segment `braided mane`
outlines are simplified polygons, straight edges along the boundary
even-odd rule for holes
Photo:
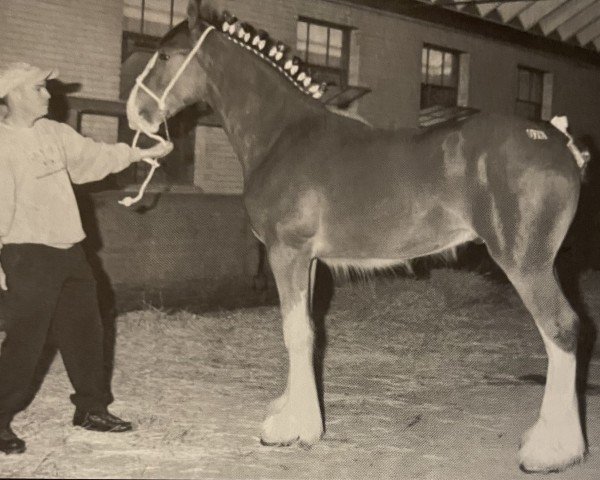
[[[252,52],[276,70],[282,74],[297,88],[304,93],[318,100],[322,98],[327,88],[327,83],[318,80],[303,63],[299,57],[290,53],[291,49],[282,42],[270,38],[269,34],[263,30],[258,30],[248,23],[238,21],[236,17],[225,11],[221,20],[216,20],[221,25],[213,25],[219,30],[232,42]],[[159,47],[172,40],[177,40],[180,33],[186,33],[188,28],[187,21],[184,20],[164,35],[160,41]]]
[[[281,73],[295,86],[304,93],[316,99],[321,99],[327,88],[327,83],[318,81],[304,65],[300,58],[290,53],[291,49],[282,42],[271,39],[268,33],[263,30],[258,30],[248,23],[238,21],[236,17],[225,11],[221,21],[220,30],[234,43],[252,52]]]

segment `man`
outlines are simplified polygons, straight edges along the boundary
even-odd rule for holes
[[[95,281],[80,244],[85,237],[71,183],[84,183],[98,180],[146,157],[155,158],[168,154],[174,147],[169,143],[148,149],[132,148],[124,144],[108,145],[83,137],[68,126],[47,119],[49,95],[44,82],[57,76],[56,70],[43,70],[25,63],[17,63],[0,70],[0,96],[3,100],[5,115],[0,121],[0,304],[6,336],[0,351],[0,450],[8,454],[25,452],[25,442],[10,429],[13,417],[31,402],[36,370],[46,344],[57,345],[75,392],[70,398],[75,406],[73,424],[90,430],[120,432],[131,430],[132,424],[109,413],[107,407],[112,400],[105,377],[102,327],[97,300]]]

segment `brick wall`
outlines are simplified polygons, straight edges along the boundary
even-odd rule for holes
[[[16,61],[25,61],[44,67],[58,67],[61,73],[60,80],[66,83],[81,83],[81,90],[75,95],[104,99],[118,99],[120,64],[122,17],[123,6],[120,0],[0,0],[0,64]]]
[[[149,193],[141,202],[141,207],[128,209],[117,204],[125,193],[112,191],[91,195],[79,194],[80,208],[87,237],[85,245],[99,282],[99,292],[104,303],[107,299],[120,310],[143,307],[145,303],[160,306],[202,305],[211,307],[255,304],[270,293],[255,290],[255,277],[259,268],[259,255],[258,242],[251,233],[241,198],[236,196]]]
[[[243,191],[243,170],[223,129],[218,127],[201,126],[196,128],[194,153],[196,160],[194,175],[194,184],[202,189],[206,193],[215,193],[235,195],[240,195]]]

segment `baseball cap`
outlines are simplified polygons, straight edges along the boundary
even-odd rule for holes
[[[15,62],[17,63],[12,63],[0,69],[0,98],[6,96],[10,91],[24,83],[29,82],[33,82],[34,83],[43,80],[55,79],[59,73],[57,69],[48,69],[44,70],[23,62]]]

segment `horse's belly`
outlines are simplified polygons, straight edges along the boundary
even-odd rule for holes
[[[390,259],[406,260],[418,257],[437,253],[478,238],[475,232],[467,225],[462,222],[447,220],[433,222],[425,221],[414,224],[397,224],[391,222],[361,223],[363,222],[345,224],[341,222],[337,224],[335,228],[326,227],[317,234],[314,243],[314,250],[315,256],[334,258],[357,259],[376,259],[383,260]]]

